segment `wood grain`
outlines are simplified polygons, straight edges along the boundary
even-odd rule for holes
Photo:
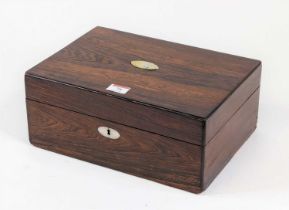
[[[204,167],[202,188],[206,189],[207,187],[217,175],[225,166],[233,156],[236,152],[248,138],[252,133],[256,127],[258,112],[259,90],[258,88],[254,93],[241,107],[231,118],[225,125],[217,134],[204,148],[204,157],[203,164]]]
[[[260,65],[259,61],[183,45],[150,38],[117,31],[100,27],[97,27],[71,44],[33,68],[26,75],[43,77],[49,79],[79,86],[87,89],[109,94],[114,97],[124,98],[133,102],[137,101],[141,103],[191,115],[196,117],[205,118],[223,102],[247,77],[250,74]],[[130,60],[141,59],[156,63],[160,68],[158,71],[146,71],[137,69],[130,64]],[[121,95],[105,90],[112,83],[131,87],[131,90],[125,95]]]
[[[260,61],[146,37],[100,27],[97,27],[26,72],[25,79],[30,143],[42,148],[114,169],[192,192],[199,193],[208,186],[256,127],[258,108],[261,67]],[[108,126],[120,132],[121,136],[119,140],[110,140],[100,135],[97,131],[98,126]],[[157,64],[160,68],[155,71],[147,71],[133,67],[130,63],[131,60],[144,60]],[[112,83],[132,88],[124,95],[106,90]]]
[[[212,140],[214,136],[218,133],[218,131],[222,129],[224,125],[232,116],[244,103],[244,102],[249,99],[247,98],[254,93],[259,86],[260,85],[261,71],[261,65],[260,65],[248,77],[216,110],[207,118],[205,128],[206,126],[205,139],[203,143],[205,145],[210,141]]]
[[[56,106],[103,119],[154,133],[159,134],[195,144],[201,144],[203,132],[203,121],[198,120],[185,115],[179,114],[149,106],[145,106],[138,103],[132,103],[126,100],[122,100],[118,98],[107,96],[103,94],[89,91],[78,87],[34,77],[26,76],[25,80],[26,84],[26,97],[33,100]]]
[[[192,192],[200,192],[201,149],[197,146],[167,138],[159,135],[146,132],[136,129],[102,120],[59,108],[29,100],[27,100],[30,140],[33,145],[59,153],[104,166],[148,179]],[[100,126],[107,126],[117,130],[121,134],[120,138],[116,140],[111,140],[100,135],[96,129]]]

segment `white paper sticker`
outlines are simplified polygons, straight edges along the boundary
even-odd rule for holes
[[[111,91],[122,94],[126,94],[131,88],[129,87],[113,84],[112,84],[105,89]]]

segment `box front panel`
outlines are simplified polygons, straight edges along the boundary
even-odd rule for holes
[[[158,182],[171,186],[193,192],[200,192],[201,155],[201,151],[200,147],[184,142],[178,141],[159,135],[132,128],[96,118],[30,100],[27,100],[30,139],[31,143],[39,147],[83,160],[121,171]],[[106,128],[112,129],[106,134]],[[108,137],[113,134],[113,138]]]

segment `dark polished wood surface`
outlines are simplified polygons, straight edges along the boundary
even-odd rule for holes
[[[150,105],[203,118],[208,117],[248,76],[251,73],[260,65],[259,61],[212,51],[169,42],[108,29],[100,27],[97,27],[85,35],[35,67],[28,71],[26,75],[32,75],[76,85],[85,88],[109,94],[116,97],[124,98],[132,102],[136,101]],[[152,62],[158,65],[160,69],[153,71],[147,71],[135,68],[130,64],[130,60],[140,59]],[[105,90],[112,83],[120,85],[128,86],[132,89],[125,96]]]
[[[261,67],[260,61],[164,41],[100,27],[97,27],[47,59],[26,72],[25,79],[30,141],[35,145],[42,148],[145,178],[178,188],[197,193],[205,189],[217,175],[254,130],[257,121]],[[120,131],[121,137],[117,140],[110,140],[100,135],[97,130],[98,126],[107,126]],[[154,72],[135,68],[130,64],[131,60],[144,60],[157,64],[160,68]],[[111,83],[131,87],[128,93],[124,95],[105,90]]]
[[[90,162],[142,177],[171,186],[186,190],[192,192],[200,192],[201,154],[201,148],[191,144],[174,140],[155,134],[150,133],[137,129],[131,128],[92,117],[33,101],[27,100],[30,139],[31,143],[39,147]],[[97,130],[99,126],[106,126],[117,130],[120,134],[120,138],[116,140],[106,138],[100,135]]]
[[[222,104],[221,106],[212,113],[212,115],[207,118],[206,123],[206,129],[205,138],[203,144],[204,145],[205,145],[210,141],[211,141],[216,134],[222,129],[224,125],[232,116],[244,103],[248,98],[250,96],[255,92],[257,88],[259,88],[260,83],[261,71],[261,64],[239,87],[239,88],[234,91]]]
[[[58,83],[43,79],[39,79],[34,77],[26,76],[26,94],[27,98],[37,101],[71,110],[88,115],[97,117],[121,124],[159,134],[195,144],[201,145],[203,128],[203,122],[189,117],[148,106],[137,103],[132,103],[128,101],[113,97],[108,97],[102,94],[97,94],[94,92],[87,91],[76,86],[69,86],[62,83]]]
[[[259,90],[258,88],[253,94],[237,111],[231,118],[223,127],[214,137],[204,148],[203,170],[203,179],[202,188],[205,189],[225,166],[233,156],[236,152],[248,138],[252,134],[256,127],[258,114]]]

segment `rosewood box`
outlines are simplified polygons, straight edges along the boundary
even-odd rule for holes
[[[26,72],[25,76],[27,109],[30,141],[35,146],[141,177],[195,193],[203,192],[255,129],[257,120],[261,66],[260,61],[155,39],[100,27],[96,27],[58,52]]]

